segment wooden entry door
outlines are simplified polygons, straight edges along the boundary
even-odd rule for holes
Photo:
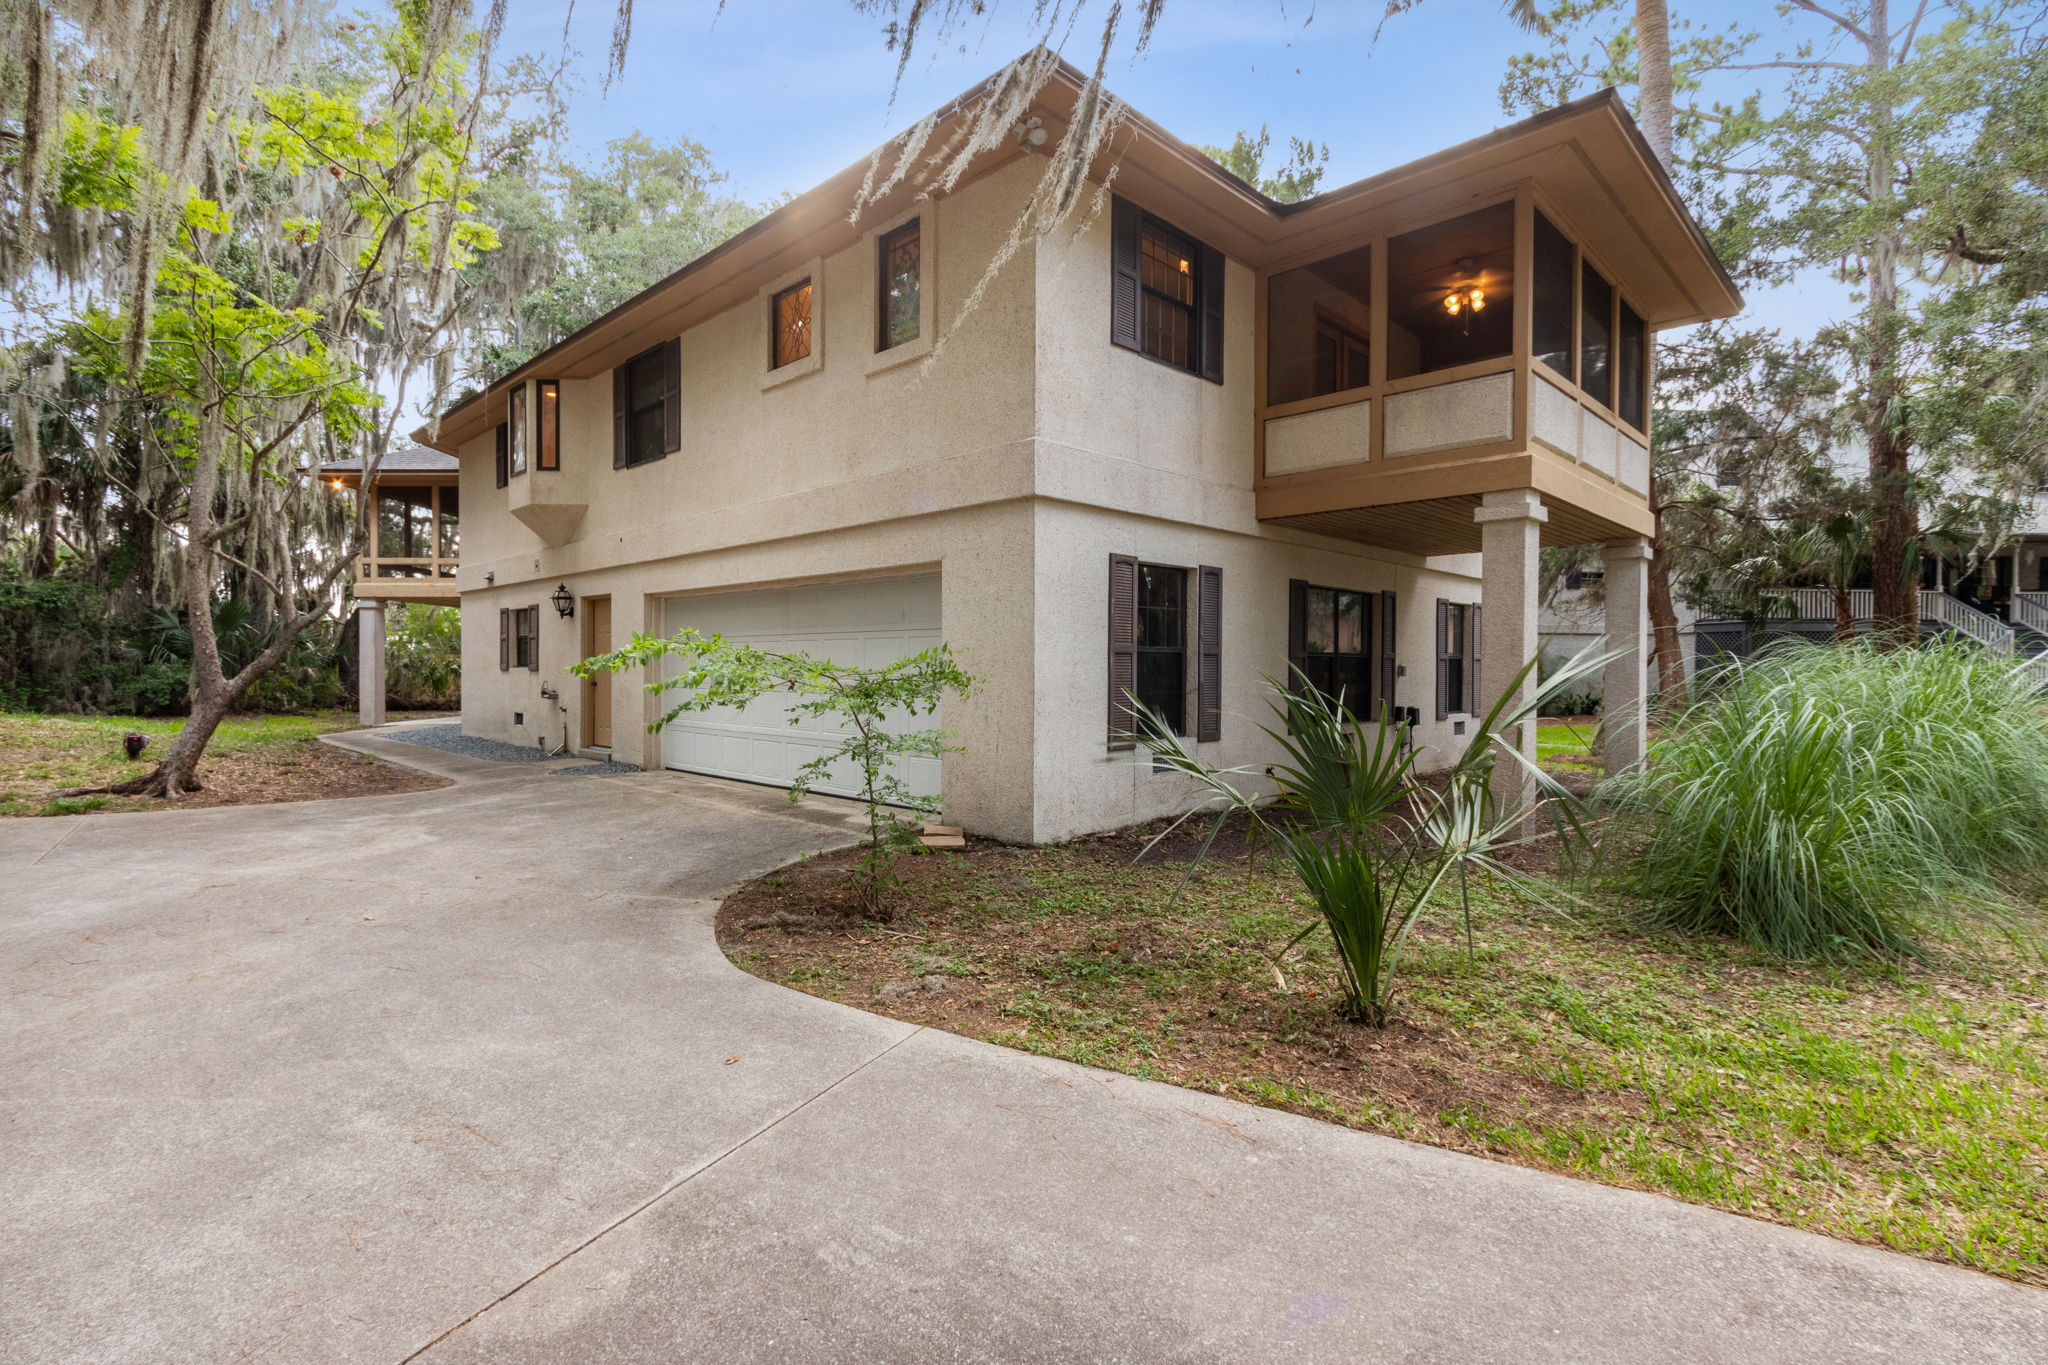
[[[585,680],[584,739],[586,747],[610,748],[612,744],[612,679],[609,673],[594,675]],[[584,658],[611,652],[611,603],[609,597],[584,598]]]

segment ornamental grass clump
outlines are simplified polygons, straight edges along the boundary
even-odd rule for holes
[[[1781,646],[1730,668],[1670,730],[1643,771],[1620,779],[1605,793],[1637,819],[1642,845],[1635,871],[1655,922],[1684,931],[1726,934],[1785,957],[1920,956],[1922,936],[1959,901],[1987,908],[2005,903],[2013,886],[2048,872],[2048,705],[2006,658],[1962,642],[1889,650],[1864,643]]]

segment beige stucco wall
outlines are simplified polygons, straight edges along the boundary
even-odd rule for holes
[[[1401,593],[1401,703],[1425,708],[1424,745],[1448,742],[1433,718],[1433,598],[1477,599],[1472,557],[1431,562],[1260,525],[1252,502],[1252,274],[1233,263],[1227,273],[1225,384],[1216,385],[1109,344],[1107,221],[1045,239],[1009,263],[965,326],[952,325],[1038,168],[1021,161],[926,209],[940,346],[930,363],[876,368],[870,243],[819,262],[820,362],[802,377],[765,385],[766,299],[741,304],[683,336],[683,449],[635,470],[610,468],[610,375],[564,383],[562,473],[549,498],[588,504],[575,540],[552,548],[510,515],[486,438],[463,450],[464,726],[471,733],[523,743],[580,739],[582,691],[562,670],[580,654],[581,621],[560,621],[546,599],[559,582],[581,597],[610,594],[616,635],[659,628],[664,596],[857,575],[940,571],[945,637],[982,688],[942,716],[966,751],[945,760],[942,787],[949,814],[981,833],[1038,841],[1129,823],[1173,806],[1173,783],[1106,752],[1106,571],[1110,553],[1225,569],[1225,731],[1215,756],[1231,764],[1261,758],[1259,673],[1284,670],[1287,579]],[[613,680],[614,754],[650,766],[660,763],[659,739],[642,728],[656,714],[633,676]],[[498,669],[498,608],[541,605],[541,669]],[[563,710],[538,695],[544,682],[564,693]]]

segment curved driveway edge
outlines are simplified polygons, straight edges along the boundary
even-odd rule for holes
[[[851,806],[674,773],[551,779],[551,764],[491,765],[357,733],[335,742],[456,778],[454,788],[352,800],[0,822],[0,1361],[1226,1360],[2038,1360],[2048,1356],[2048,1295],[1881,1251],[1011,1052],[817,1000],[744,975],[719,954],[710,920],[723,888],[795,856],[851,840]]]

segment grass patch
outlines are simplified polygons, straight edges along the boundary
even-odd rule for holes
[[[0,713],[0,816],[46,816],[168,808],[173,804],[145,797],[60,797],[52,794],[70,788],[110,785],[149,772],[181,725],[181,719]],[[287,715],[242,716],[223,722],[202,765],[201,778],[209,790],[174,804],[176,808],[360,794],[442,785],[439,780],[340,751],[316,741],[319,734],[359,728],[354,712],[333,711]],[[139,761],[127,761],[122,748],[123,735],[133,732],[150,736],[150,746]]]
[[[1313,934],[1276,979],[1269,955],[1316,916],[1291,877],[1241,862],[1204,868],[1175,902],[1184,864],[1131,866],[1128,841],[1022,850],[975,844],[966,857],[906,859],[900,913],[884,928],[813,913],[830,864],[762,879],[731,899],[719,921],[727,951],[755,974],[898,1017],[1101,1068],[1187,1085],[1331,1121],[1674,1197],[2048,1286],[2048,966],[2033,931],[1938,955],[1930,965],[1786,964],[1736,942],[1641,933],[1640,907],[1611,886],[1568,915],[1540,909],[1492,885],[1475,898],[1476,954],[1469,956],[1452,914],[1437,913],[1418,931],[1390,1028],[1375,1031],[1344,1022],[1328,937]]]

